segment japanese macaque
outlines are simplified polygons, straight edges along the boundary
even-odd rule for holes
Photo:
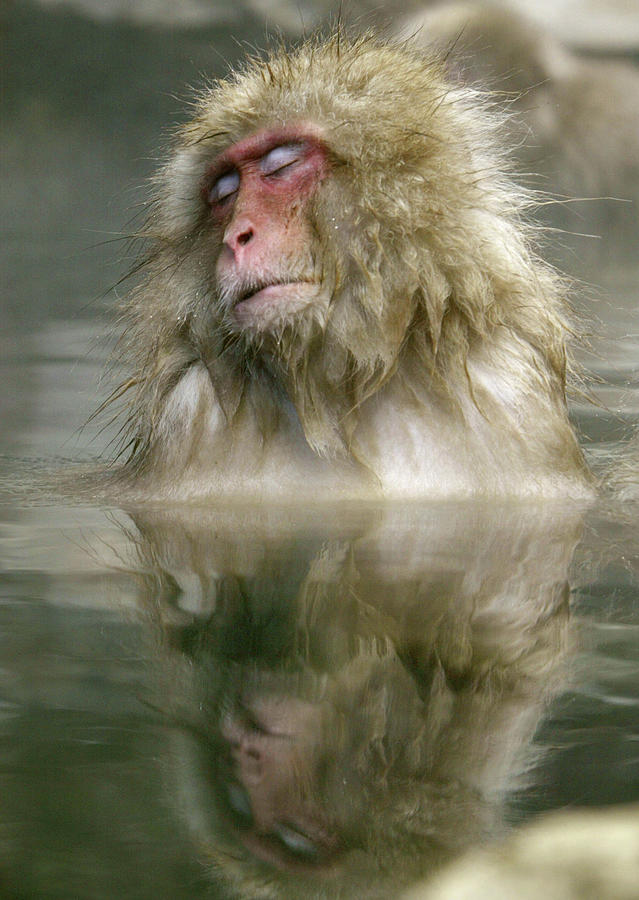
[[[122,472],[139,494],[163,497],[334,498],[496,495],[587,496],[592,488],[566,409],[567,333],[563,281],[534,254],[521,214],[528,201],[503,174],[493,138],[496,123],[470,89],[447,83],[439,60],[366,36],[350,41],[340,33],[325,41],[311,40],[293,52],[277,51],[211,86],[197,101],[193,120],[179,132],[172,157],[157,178],[157,194],[147,231],[149,245],[142,281],[124,309],[124,357],[132,376],[115,395],[128,398],[128,458]]]
[[[432,882],[427,881],[402,894],[398,900],[449,900],[453,897],[471,897],[475,900],[492,900],[499,896],[523,897],[557,896],[559,883],[563,900],[583,900],[585,896],[634,900],[639,879],[639,804],[629,802],[595,809],[586,805],[562,810],[540,817],[498,845],[470,855]]]
[[[631,63],[589,58],[575,54],[540,24],[501,3],[455,2],[430,5],[407,18],[398,30],[401,35],[412,35],[419,46],[437,46],[446,56],[450,76],[504,99],[514,113],[507,121],[519,167],[537,187],[567,195],[636,199],[639,195],[639,71]],[[636,216],[631,203],[618,202],[610,209]]]
[[[183,819],[210,880],[236,898],[389,897],[468,849],[504,832],[504,803],[526,783],[542,752],[530,744],[550,699],[564,686],[566,655],[572,643],[566,574],[581,525],[573,504],[472,502],[439,504],[355,505],[337,519],[321,506],[312,518],[303,510],[233,506],[146,509],[135,514],[135,568],[140,573],[138,597],[150,640],[149,658],[157,672],[157,698],[151,704],[165,712],[168,741],[164,758],[167,792]]]

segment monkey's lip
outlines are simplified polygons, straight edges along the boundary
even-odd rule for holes
[[[273,313],[277,310],[281,311],[283,306],[286,312],[292,312],[297,308],[305,306],[318,287],[315,283],[307,281],[291,281],[289,282],[277,282],[268,284],[251,293],[240,296],[233,306],[233,311],[236,317],[241,320],[248,317],[252,318],[261,314]]]

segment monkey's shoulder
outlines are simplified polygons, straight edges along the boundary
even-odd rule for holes
[[[147,480],[155,492],[186,498],[194,496],[224,496],[283,500],[386,497],[405,498],[487,495],[587,495],[590,490],[579,463],[579,451],[566,419],[549,407],[540,416],[539,399],[521,390],[517,397],[508,393],[511,408],[490,406],[490,389],[498,391],[500,385],[478,381],[479,402],[460,399],[450,407],[423,396],[418,402],[398,380],[364,404],[346,453],[327,458],[318,454],[309,445],[292,402],[282,391],[269,415],[265,417],[258,402],[239,402],[230,417],[221,400],[222,387],[214,384],[204,363],[191,364],[170,392],[156,425]],[[572,447],[570,459],[553,455],[552,446]],[[541,422],[533,436],[526,433],[526,422]],[[556,442],[557,429],[566,431],[565,440]],[[495,417],[501,416],[501,428],[495,429]]]

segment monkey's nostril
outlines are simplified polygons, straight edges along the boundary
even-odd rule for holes
[[[253,237],[253,233],[252,229],[248,229],[237,236],[237,242],[239,246],[245,246]]]

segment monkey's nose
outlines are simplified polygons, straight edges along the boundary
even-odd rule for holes
[[[255,236],[255,230],[252,223],[244,221],[245,222],[232,223],[224,236],[224,242],[236,258],[239,251],[251,242]]]
[[[252,228],[248,228],[240,234],[237,238],[237,243],[241,246],[246,245],[253,237],[254,233]]]

